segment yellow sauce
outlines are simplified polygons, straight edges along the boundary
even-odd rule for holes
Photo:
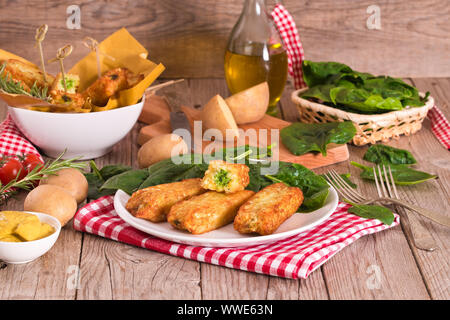
[[[37,240],[48,236],[55,231],[53,227],[48,224],[40,222],[39,218],[35,215],[18,211],[2,211],[0,214],[0,241],[7,242],[23,242]]]

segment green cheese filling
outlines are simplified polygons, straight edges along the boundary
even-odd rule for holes
[[[73,88],[74,88],[74,80],[72,79],[65,78],[67,79],[65,79],[66,83],[66,89],[69,90]],[[62,87],[64,87],[64,83],[62,78],[60,81]]]
[[[216,186],[222,187],[226,187],[229,183],[231,181],[231,177],[230,179],[228,171],[221,169],[215,174],[214,179]]]

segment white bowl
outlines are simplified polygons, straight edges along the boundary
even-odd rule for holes
[[[30,262],[40,257],[50,250],[56,241],[60,233],[61,225],[57,219],[47,214],[34,212],[26,212],[38,216],[39,220],[52,226],[56,230],[52,234],[44,238],[38,240],[23,242],[6,242],[0,241],[0,260],[12,264],[20,264]]]
[[[112,147],[127,135],[133,127],[141,113],[145,99],[144,95],[140,102],[136,104],[106,111],[87,113],[56,113],[35,111],[12,107],[8,106],[8,111],[17,126],[29,141],[41,149],[47,156],[55,158],[66,150],[63,159],[67,159],[77,157],[81,159],[92,159],[102,156],[111,151]]]

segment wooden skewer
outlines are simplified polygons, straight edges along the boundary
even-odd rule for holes
[[[63,62],[64,58],[65,58],[70,55],[73,49],[73,45],[68,44],[63,47],[58,49],[57,52],[56,57],[48,61],[50,63],[57,61],[59,61],[60,65],[65,93],[67,93],[67,89],[65,75],[64,67]]]
[[[36,30],[35,41],[36,39],[36,44],[39,50],[41,63],[41,67],[43,71],[43,74],[44,82],[47,83],[45,66],[43,53],[42,44],[43,41],[48,30],[48,26],[47,24],[43,24],[38,28]]]
[[[148,87],[145,91],[145,93],[153,93],[162,88],[178,83],[184,81],[184,79],[178,79],[176,80],[171,80],[163,83]]]
[[[115,58],[103,52],[99,49],[99,45],[98,41],[91,37],[85,37],[83,44],[92,51],[94,51],[96,55],[97,64],[98,76],[100,79],[101,75],[101,74],[100,54],[114,61],[115,61]]]

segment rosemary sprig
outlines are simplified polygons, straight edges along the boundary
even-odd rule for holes
[[[29,92],[25,89],[21,83],[13,80],[12,77],[4,72],[7,63],[3,63],[0,68],[0,90],[1,90],[7,93],[14,94],[20,94],[35,97],[45,101],[49,101],[50,99],[48,92],[48,87],[46,86],[41,89],[37,85],[35,81]]]
[[[31,190],[34,186],[34,182],[38,181],[49,175],[53,175],[57,173],[60,169],[70,168],[83,169],[87,166],[87,162],[75,162],[80,158],[75,158],[71,159],[61,160],[61,158],[64,154],[64,152],[58,156],[54,161],[48,162],[42,166],[37,166],[23,178],[19,180],[17,180],[20,175],[20,171],[17,176],[17,177],[5,185],[0,184],[0,204],[5,203],[10,196],[16,193],[18,189],[27,190],[27,191]]]

